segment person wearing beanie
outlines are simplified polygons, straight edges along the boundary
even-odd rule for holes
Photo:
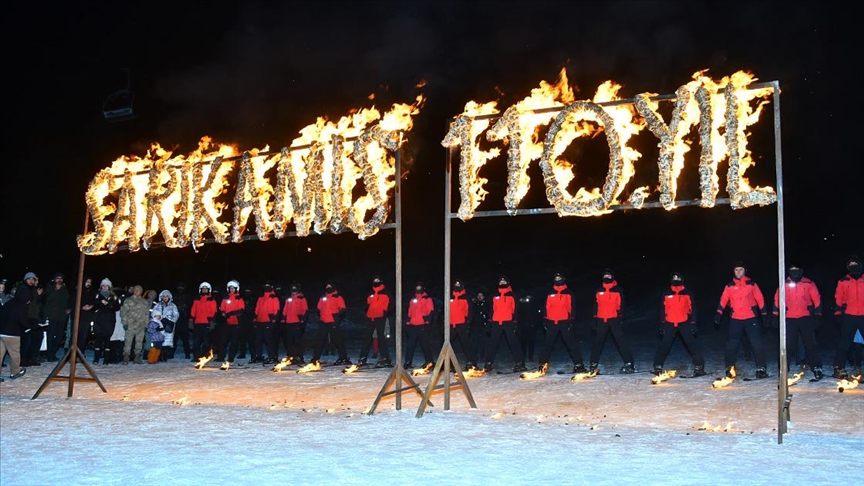
[[[550,357],[556,341],[560,337],[567,349],[573,363],[573,373],[580,373],[585,372],[582,355],[574,328],[575,316],[575,301],[562,273],[555,273],[552,278],[552,284],[547,294],[544,313],[546,336],[542,349],[539,355],[539,364],[538,371],[545,374],[548,369]]]
[[[281,324],[277,326],[281,328],[282,343],[286,350],[287,357],[291,358],[293,364],[305,365],[303,338],[308,318],[308,303],[299,283],[295,282],[289,286],[289,292],[284,301]],[[278,349],[279,341],[275,340],[271,355],[278,360]]]
[[[427,293],[424,282],[417,282],[414,287],[414,292],[408,303],[406,314],[405,328],[406,336],[404,368],[413,368],[413,357],[418,341],[424,356],[424,368],[430,368],[434,361],[435,353],[433,349],[433,324],[435,316],[437,310],[434,301]]]
[[[48,322],[47,331],[47,362],[58,362],[57,352],[63,343],[66,324],[72,311],[72,296],[64,281],[64,275],[59,272],[55,274],[51,283],[45,290],[44,305],[44,313]]]
[[[624,363],[619,372],[624,373],[636,373],[633,355],[624,333],[623,319],[624,297],[623,290],[619,285],[612,270],[607,268],[601,272],[601,286],[594,292],[594,318],[592,324],[592,331],[594,335],[590,357],[590,372],[598,371],[599,361],[607,336],[610,332],[617,346]]]
[[[115,293],[111,281],[105,277],[101,282],[95,301],[93,324],[94,346],[94,365],[101,359],[104,364],[116,363],[120,351],[112,348],[110,342],[115,329],[117,319],[116,315],[121,307],[119,298]]]
[[[21,366],[41,366],[39,355],[43,335],[40,323],[43,312],[43,302],[44,288],[40,286],[38,277],[33,271],[25,273],[23,282],[16,287],[15,294],[16,300],[21,293],[21,302],[26,302],[21,319]]]
[[[694,366],[693,377],[697,377],[706,375],[704,358],[696,342],[697,331],[696,308],[693,296],[689,288],[685,286],[683,275],[679,272],[673,272],[670,277],[669,287],[664,291],[662,298],[661,315],[659,331],[661,342],[655,353],[653,365],[655,376],[663,373],[663,366],[676,337],[680,337],[686,349],[690,355]]]
[[[365,314],[366,320],[361,348],[359,353],[358,366],[366,366],[370,349],[375,354],[375,343],[377,340],[377,347],[381,354],[380,360],[376,363],[376,367],[391,367],[392,363],[390,358],[389,347],[386,337],[386,329],[394,309],[394,303],[389,291],[380,277],[376,275],[372,279],[370,292],[366,299],[366,310]]]
[[[857,255],[851,255],[846,262],[847,274],[837,282],[835,294],[835,314],[840,320],[840,337],[837,344],[834,360],[834,378],[843,379],[849,377],[845,367],[850,347],[854,344],[856,332],[864,336],[864,283],[862,261]]]
[[[450,306],[450,325],[453,333],[455,334],[455,340],[451,338],[451,341],[458,341],[466,357],[465,364],[463,368],[465,372],[477,368],[477,353],[469,334],[470,326],[470,320],[472,313],[472,303],[468,298],[463,280],[457,278],[454,280],[451,291]]]
[[[811,367],[815,380],[821,380],[823,376],[822,361],[816,340],[816,334],[822,315],[822,308],[821,297],[817,287],[813,281],[803,276],[803,270],[798,264],[791,264],[788,268],[784,286],[785,291],[787,368],[791,370],[792,361],[796,354],[799,337],[799,332],[804,345],[808,363]],[[780,289],[775,292],[774,299],[772,322],[772,327],[778,327],[779,312]]]
[[[728,339],[726,343],[724,359],[726,368],[726,376],[730,378],[742,374],[739,370],[732,371],[736,365],[738,352],[741,341],[741,335],[746,334],[753,348],[756,365],[755,378],[760,379],[768,377],[767,368],[766,354],[762,341],[762,334],[758,319],[761,314],[764,323],[767,319],[767,310],[764,298],[760,288],[747,274],[747,269],[744,263],[739,261],[733,265],[733,279],[724,287],[714,319],[715,327],[719,327],[722,318],[728,306],[731,310]]]
[[[332,364],[349,366],[352,364],[347,354],[344,337],[344,332],[341,327],[347,313],[347,309],[344,299],[332,282],[326,282],[324,292],[319,299],[317,306],[319,313],[320,322],[315,341],[315,345],[312,359],[310,363],[320,365],[320,358],[329,339],[337,351],[338,359]]]
[[[490,333],[486,353],[484,369],[488,372],[492,370],[502,336],[506,338],[514,360],[513,372],[518,373],[527,371],[516,330],[518,325],[519,304],[514,294],[510,281],[503,275],[498,278],[497,293],[492,299],[490,322]]]

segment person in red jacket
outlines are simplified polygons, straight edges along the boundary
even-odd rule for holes
[[[405,323],[406,340],[404,368],[413,368],[413,356],[418,340],[424,356],[424,367],[434,362],[433,339],[433,322],[436,310],[433,299],[427,294],[423,282],[416,282],[414,290],[414,294],[409,301],[406,313],[407,319]]]
[[[515,363],[513,371],[519,373],[527,370],[519,341],[516,334],[516,329],[518,318],[518,302],[514,295],[513,290],[507,277],[502,275],[498,281],[497,295],[492,298],[490,322],[490,333],[487,347],[486,362],[484,368],[487,372],[493,369],[498,348],[502,335],[506,337]]]
[[[389,350],[389,345],[386,339],[386,331],[394,305],[392,297],[379,276],[373,276],[371,286],[371,292],[366,299],[366,321],[363,338],[359,355],[358,366],[366,366],[370,349],[374,348],[373,340],[377,339],[381,357],[376,364],[377,368],[392,367]]]
[[[759,379],[767,377],[766,354],[762,342],[762,336],[758,320],[760,313],[765,320],[767,311],[763,295],[758,285],[747,276],[747,270],[744,262],[736,262],[733,269],[734,277],[725,287],[720,300],[714,320],[715,326],[718,326],[727,307],[731,308],[729,331],[724,358],[727,376],[732,376],[731,369],[735,366],[742,333],[746,334],[753,348],[756,365],[755,377]],[[736,370],[736,374],[741,375],[740,370]]]
[[[245,309],[245,302],[239,293],[240,285],[237,280],[230,280],[227,285],[227,295],[219,305],[219,309],[225,324],[222,334],[217,353],[217,360],[227,362],[229,365],[223,365],[223,369],[229,369],[230,364],[236,359],[239,342],[239,331],[240,317],[243,313]]]
[[[815,379],[820,380],[824,376],[822,368],[822,361],[816,341],[816,334],[822,314],[821,298],[817,287],[811,280],[803,276],[803,270],[800,266],[793,264],[788,268],[784,286],[786,295],[786,335],[787,365],[791,365],[792,355],[789,351],[797,348],[799,332],[804,344],[805,351]],[[779,316],[780,288],[774,294],[773,316],[776,320]]]
[[[347,311],[345,301],[331,281],[325,285],[324,294],[320,298],[317,305],[320,317],[320,325],[318,329],[316,342],[311,363],[320,364],[320,358],[328,338],[336,348],[338,353],[338,358],[333,365],[344,365],[348,366],[352,364],[347,355],[344,339],[344,335],[341,326]]]
[[[255,314],[252,333],[252,342],[250,346],[250,350],[252,357],[249,363],[255,363],[272,364],[276,362],[277,356],[270,354],[273,337],[273,329],[280,317],[281,303],[273,288],[269,282],[264,284],[263,289],[263,293],[257,300],[255,308]],[[265,359],[264,355],[265,349],[268,355]]]
[[[202,282],[199,286],[199,297],[193,302],[190,314],[190,320],[193,325],[193,354],[191,362],[197,362],[199,358],[204,357],[209,355],[211,350],[210,335],[210,328],[217,311],[217,305],[211,294],[211,285],[207,282]]]
[[[846,266],[848,274],[838,281],[835,293],[835,315],[840,317],[841,323],[840,338],[838,342],[834,359],[834,378],[843,379],[848,377],[845,365],[850,346],[852,346],[856,331],[864,337],[864,278],[862,278],[862,261],[858,256],[854,255],[847,259]]]
[[[477,355],[470,334],[470,319],[473,311],[471,300],[467,298],[466,290],[462,279],[456,279],[453,283],[451,293],[450,304],[450,322],[451,330],[455,335],[466,357],[465,366],[462,368],[466,371],[477,368]]]
[[[549,360],[556,340],[560,336],[566,347],[573,362],[573,373],[581,373],[586,371],[579,346],[579,341],[574,332],[574,301],[571,290],[567,286],[565,278],[562,273],[554,273],[552,286],[546,298],[544,318],[545,320],[546,336],[544,344],[539,356],[539,370],[545,372],[548,368]]]
[[[282,320],[276,326],[279,332],[270,349],[270,355],[279,362],[278,351],[280,339],[287,352],[287,356],[292,358],[292,363],[299,364],[305,364],[302,338],[304,334],[308,312],[308,304],[299,283],[293,282],[289,288],[289,294],[285,300],[282,312]]]
[[[697,326],[694,299],[689,289],[685,286],[682,274],[674,271],[671,275],[669,288],[664,292],[662,300],[661,319],[659,331],[661,342],[654,356],[654,375],[660,375],[663,371],[663,367],[676,336],[680,337],[691,357],[694,366],[693,377],[702,376],[706,374],[704,367],[704,358],[696,342]]]
[[[624,363],[619,372],[624,373],[636,373],[632,352],[624,334],[622,317],[624,304],[623,290],[617,283],[614,272],[610,269],[605,269],[601,275],[601,286],[594,293],[594,318],[592,324],[592,330],[594,334],[590,358],[590,368],[592,372],[598,370],[600,356],[606,340],[607,334],[611,332]]]

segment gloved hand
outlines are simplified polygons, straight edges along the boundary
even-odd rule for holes
[[[163,331],[164,329],[164,327],[160,325],[160,326],[157,327],[157,331]]]
[[[268,314],[268,317],[271,323],[275,323],[277,318],[277,314]]]
[[[716,313],[713,319],[715,329],[719,329],[721,320],[722,318],[722,314],[720,313]]]

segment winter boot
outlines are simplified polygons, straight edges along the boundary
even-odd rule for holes
[[[823,370],[819,367],[814,367],[812,370],[814,375],[814,379],[818,381],[822,379],[824,375]]]
[[[124,365],[128,365],[129,363],[129,353],[125,352],[124,351],[123,356],[122,362]]]
[[[379,349],[379,339],[378,337],[374,337],[372,341],[372,350],[373,359],[377,358]]]
[[[706,375],[706,370],[705,372],[704,366],[695,366],[694,368],[693,375],[694,377],[698,377]]]
[[[136,354],[133,361],[134,361],[135,364],[143,364],[143,360],[141,352],[136,352]]]
[[[729,367],[728,367],[725,373],[725,376],[728,378],[734,378],[737,374],[737,372],[734,372],[734,365]]]
[[[585,364],[579,363],[578,363],[574,365],[573,369],[573,373],[583,373],[587,372],[587,370],[584,365]]]
[[[756,369],[755,374],[755,378],[758,379],[763,379],[768,377],[768,375],[767,371],[764,367],[760,367]]]
[[[476,369],[477,367],[475,362],[473,361],[467,361],[463,369],[463,371],[469,371],[472,369]]]
[[[413,362],[411,361],[405,361],[403,364],[403,368],[408,369],[413,369]]]
[[[834,372],[832,376],[833,378],[838,379],[846,379],[848,376],[848,374],[844,367],[836,366],[834,368]]]
[[[513,369],[514,372],[519,373],[527,371],[527,367],[525,366],[524,362],[518,362],[520,363],[516,363]]]
[[[654,365],[654,367],[652,373],[656,376],[658,376],[662,374],[663,373],[663,369],[662,365]]]
[[[149,364],[154,364],[158,362],[161,354],[161,350],[154,347],[151,347],[148,353],[148,357],[147,360]]]
[[[493,362],[489,361],[491,362],[486,362],[483,369],[487,372],[489,372],[493,370],[494,366]]]
[[[599,372],[599,363],[595,362],[591,362],[590,364],[590,368],[589,369],[591,373],[595,373]]]
[[[378,368],[389,368],[393,366],[391,360],[387,358],[382,358],[376,363],[375,367]]]
[[[632,362],[628,363],[625,363],[623,367],[621,368],[620,373],[629,374],[635,373],[636,371],[635,367]]]
[[[347,358],[339,358],[341,359],[337,359],[334,363],[334,365],[338,365],[351,366],[352,362]]]
[[[359,359],[357,363],[358,367],[366,366],[367,364],[367,358],[365,357],[363,357]]]

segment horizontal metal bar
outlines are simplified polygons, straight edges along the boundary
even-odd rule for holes
[[[518,216],[544,214],[557,214],[556,208],[532,208],[530,209],[517,209],[512,211],[506,210],[478,211],[472,214],[472,218],[487,217],[510,216]],[[698,200],[684,200],[675,202],[675,207],[698,206],[702,200]],[[613,211],[637,209],[633,204],[619,204],[610,206],[609,210]],[[639,209],[663,208],[662,204],[658,201],[644,203]],[[715,205],[723,205],[730,204],[730,198],[715,199]],[[449,213],[449,219],[459,219],[458,213]]]

